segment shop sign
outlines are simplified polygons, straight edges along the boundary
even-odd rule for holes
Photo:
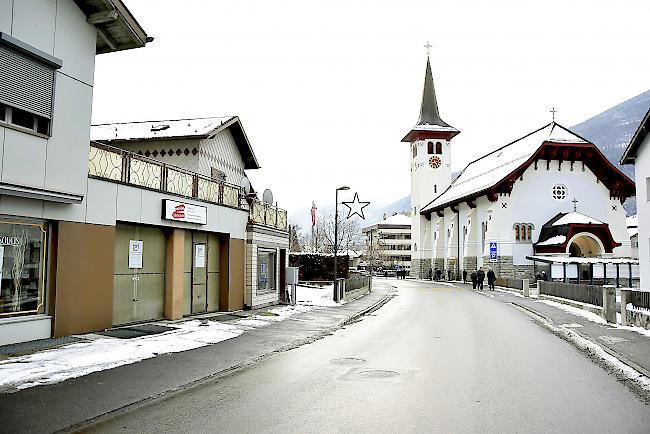
[[[2,235],[4,236],[0,236],[0,245],[5,246],[18,246],[20,243],[20,237],[16,236],[10,236]]]
[[[205,225],[207,222],[207,207],[187,203],[179,202],[167,199],[163,199],[163,218],[169,220],[185,222]]]
[[[139,240],[129,240],[129,252],[128,265],[130,269],[139,269],[143,268],[143,241]]]

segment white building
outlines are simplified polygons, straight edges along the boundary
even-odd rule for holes
[[[554,121],[471,162],[452,183],[451,176],[452,138],[460,132],[440,119],[430,67],[427,63],[420,119],[402,141],[410,143],[413,217],[413,254],[411,274],[421,277],[427,276],[430,267],[456,272],[490,266],[499,276],[521,278],[535,275],[532,256],[630,257],[631,253],[622,202],[634,193],[634,184],[604,157],[596,146]]]
[[[411,219],[408,215],[402,214],[396,214],[377,223],[363,228],[362,232],[366,235],[368,248],[366,254],[369,267],[372,260],[372,267],[410,269],[411,265]]]
[[[626,222],[628,233],[631,243],[631,256],[634,260],[639,258],[639,251],[638,228],[638,215],[635,215],[627,217]]]
[[[632,138],[621,160],[621,164],[635,164],[635,170],[637,207],[638,229],[638,253],[641,278],[640,287],[645,290],[650,289],[650,143],[650,137],[647,132],[650,131],[650,109],[646,114]]]

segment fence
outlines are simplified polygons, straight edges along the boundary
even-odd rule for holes
[[[603,287],[601,286],[553,282],[542,281],[538,281],[540,294],[544,294],[576,301],[602,307],[603,305]]]
[[[260,224],[277,228],[283,230],[287,230],[287,212],[284,210],[256,200],[251,203],[250,216],[250,221],[255,224]]]
[[[514,279],[510,278],[498,277],[495,281],[495,285],[498,286],[518,289],[523,291],[523,280],[521,279]]]
[[[345,293],[352,291],[365,287],[369,287],[370,277],[368,276],[353,276],[345,279]]]
[[[635,308],[640,309],[650,310],[650,292],[644,291],[631,291],[629,301]]]

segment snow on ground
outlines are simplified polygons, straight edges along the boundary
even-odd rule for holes
[[[333,301],[333,285],[330,284],[319,287],[315,286],[297,285],[296,292],[296,299],[298,304],[316,306],[325,306],[323,307],[337,306],[341,304]]]
[[[232,321],[228,323],[213,321],[204,321],[194,320],[166,325],[174,329],[164,333],[128,339],[122,339],[110,337],[100,338],[90,342],[77,343],[29,355],[11,358],[0,362],[0,391],[29,388],[38,385],[51,384],[124,365],[135,363],[161,354],[181,352],[213,344],[236,337],[253,328],[268,326],[269,324],[287,319],[293,315],[315,309],[310,306],[297,305],[277,307],[269,310],[267,314],[255,315],[250,318]]]
[[[561,310],[574,315],[579,316],[588,320],[592,322],[603,324],[607,324],[604,318],[597,314],[578,308],[570,306],[557,302],[549,300],[538,300],[537,303],[543,303]]]
[[[203,326],[199,320],[193,320],[169,326],[177,329],[165,333],[129,339],[123,339],[107,337],[90,342],[77,343],[29,355],[13,358],[0,362],[0,390],[12,388],[22,389],[39,385],[56,383],[71,378],[75,378],[94,372],[113,368],[151,358],[159,354],[181,352],[216,343],[239,336],[243,330],[232,325],[215,322],[208,322]]]

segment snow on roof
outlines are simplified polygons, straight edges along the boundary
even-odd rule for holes
[[[639,231],[638,227],[629,227],[627,228],[628,236],[630,237],[637,236]]]
[[[378,222],[378,224],[383,225],[411,225],[411,217],[403,214],[397,214]]]
[[[637,228],[638,226],[638,215],[631,215],[633,216],[628,216],[626,219],[626,226],[629,228]]]
[[[597,220],[585,215],[578,212],[572,212],[566,214],[554,222],[553,221],[552,226],[559,226],[571,224],[606,224],[601,221]]]
[[[235,118],[234,116],[226,116],[222,117],[216,117],[189,119],[131,122],[123,123],[101,124],[91,126],[91,140],[98,141],[125,140],[131,140],[161,138],[205,136],[229,121]]]
[[[551,256],[533,255],[531,256],[526,256],[527,259],[550,263],[570,263],[593,264],[601,264],[605,263],[610,264],[627,264],[638,265],[640,260],[638,260],[627,258],[595,258],[563,256]]]
[[[455,128],[450,126],[443,126],[432,124],[424,124],[420,125],[417,125],[412,128],[412,131],[436,131],[453,132],[457,132],[459,131]]]
[[[544,127],[494,151],[470,163],[456,179],[449,188],[421,210],[426,211],[446,205],[457,200],[492,187],[528,160],[545,141],[560,143],[589,143],[557,123],[553,122]]]
[[[558,235],[553,237],[552,237],[542,242],[537,243],[536,246],[556,245],[560,245],[564,243],[566,240],[566,236],[564,235]]]

